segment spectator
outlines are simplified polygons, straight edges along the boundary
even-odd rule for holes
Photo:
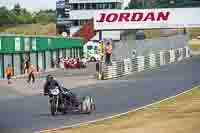
[[[68,57],[65,61],[65,69],[68,69],[70,66],[69,67],[70,63],[70,58]]]
[[[87,64],[87,59],[85,58],[84,57],[81,61],[81,66],[82,68],[86,68]]]
[[[64,59],[63,56],[60,60],[60,68],[64,69]]]
[[[97,62],[96,65],[96,71],[98,74],[99,70],[99,62]]]
[[[31,63],[29,66],[28,72],[29,72],[28,78],[28,82],[29,84],[32,78],[32,83],[36,82],[35,81],[35,69]]]
[[[52,68],[55,68],[55,61],[53,60],[51,60],[51,64]]]
[[[8,84],[11,84],[11,80],[10,82],[12,75],[12,68],[10,64],[8,64],[8,66],[6,68],[5,74],[7,78],[8,82]]]
[[[80,60],[81,59],[77,58],[77,67],[79,70],[81,66],[80,65]]]
[[[60,68],[60,64],[61,60],[60,58],[57,58],[56,63],[56,68]]]
[[[102,40],[99,42],[98,49],[100,57],[100,60],[103,60],[104,52],[104,45]]]
[[[111,58],[112,50],[112,46],[111,42],[107,42],[105,48],[106,59],[105,60],[106,64],[109,65],[111,64]]]
[[[29,57],[25,57],[25,59],[23,69],[23,71],[24,75],[27,71],[28,72],[29,67],[30,63],[29,59],[27,58]]]

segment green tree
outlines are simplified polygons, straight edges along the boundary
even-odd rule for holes
[[[35,24],[36,23],[41,23],[45,24],[51,22],[55,22],[56,15],[56,11],[52,10],[40,10],[39,12],[35,13],[34,19],[33,17],[34,20],[33,20]]]
[[[0,26],[7,24],[15,24],[15,15],[11,12],[5,7],[0,7]]]
[[[199,7],[200,5],[200,0],[157,0],[156,3],[155,8],[176,8],[191,7]]]
[[[147,1],[146,0],[142,0],[138,2],[137,0],[131,0],[128,5],[125,9],[141,9],[148,8],[147,3]]]
[[[51,22],[55,22],[56,20],[56,11],[51,9],[47,10],[41,10],[32,14],[24,8],[21,8],[19,4],[17,4],[12,8],[14,9],[9,10],[5,7],[0,7],[0,26],[14,24],[14,25],[19,24],[25,24],[38,23],[47,24]]]
[[[21,7],[19,3],[18,3],[14,5],[13,10],[16,14],[16,15],[20,15],[21,13]]]

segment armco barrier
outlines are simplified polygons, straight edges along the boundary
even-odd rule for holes
[[[176,62],[175,61],[175,50],[171,50],[169,51],[170,53],[170,63]]]
[[[150,69],[150,60],[149,56],[145,56],[144,59],[145,70],[146,69]]]
[[[186,51],[186,57],[190,57],[190,51],[189,47],[185,47]]]
[[[166,63],[164,55],[164,52],[162,51],[161,50],[159,54],[160,54],[159,58],[160,56],[160,66],[167,64]]]
[[[156,68],[160,67],[160,53],[156,53]]]
[[[137,66],[137,58],[133,58],[131,59],[131,63],[132,71],[130,72],[137,72],[138,71]]]
[[[162,51],[155,53],[150,53],[149,55],[145,56],[138,56],[134,58],[128,58],[118,61],[114,61],[113,60],[112,65],[107,65],[103,62],[100,63],[101,65],[99,73],[100,77],[99,79],[105,80],[108,79],[116,78],[131,74],[132,73],[137,72],[141,72],[145,70],[152,69],[156,69],[160,67],[161,66],[172,63],[180,61],[186,58],[190,57],[190,49],[187,47],[183,47],[185,48],[173,49],[166,51]]]
[[[112,62],[112,77],[114,78],[118,77],[117,72],[118,68],[117,70],[117,62],[115,61],[116,62]]]
[[[137,58],[137,62],[138,72],[140,72],[146,69],[145,68],[144,56],[137,56],[139,57],[135,57]]]
[[[150,69],[154,68],[156,65],[156,58],[154,53],[151,53],[149,56]]]
[[[180,48],[178,49],[179,51],[178,61],[181,61],[183,58],[183,48]]]

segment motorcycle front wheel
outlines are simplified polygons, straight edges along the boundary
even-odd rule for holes
[[[50,105],[51,115],[54,116],[55,116],[56,112],[56,104],[57,100],[55,96],[51,101]]]

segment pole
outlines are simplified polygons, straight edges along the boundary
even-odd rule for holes
[[[103,79],[102,74],[102,58],[100,58],[99,64],[99,68],[98,77],[99,79]],[[99,31],[99,42],[102,41],[102,31]],[[100,47],[101,47],[101,46],[100,45]]]

